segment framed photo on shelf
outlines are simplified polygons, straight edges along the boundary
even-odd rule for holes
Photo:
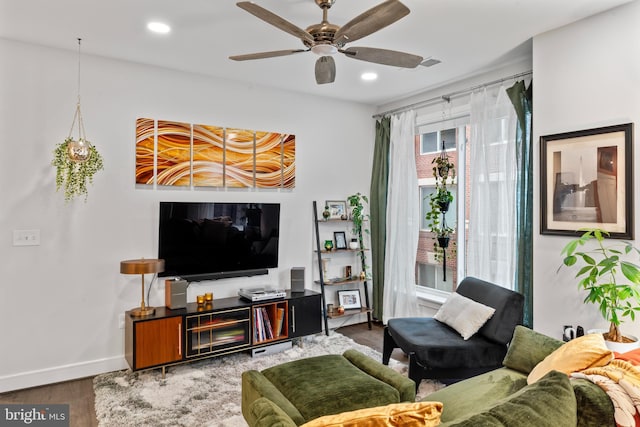
[[[347,210],[346,201],[329,201],[329,200],[325,202],[325,206],[328,206],[329,211],[330,215],[328,219],[347,219]]]
[[[633,239],[633,164],[632,145],[633,123],[617,125],[543,136],[540,137],[541,179],[541,225],[540,234],[575,236],[582,233],[578,231],[585,228],[599,228],[609,232],[611,238],[626,239]]]
[[[338,232],[334,232],[334,238],[336,245],[336,250],[345,249],[347,249],[346,235],[345,232],[341,231],[336,231]]]
[[[339,304],[345,308],[345,310],[352,309],[358,309],[362,308],[360,296],[360,292],[357,288],[353,290],[343,290],[337,291],[338,295]]]

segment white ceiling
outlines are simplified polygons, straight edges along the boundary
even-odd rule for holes
[[[77,38],[82,37],[82,54],[92,54],[242,81],[252,85],[261,85],[375,105],[379,105],[490,69],[500,64],[520,59],[531,54],[531,37],[631,0],[402,0],[412,10],[409,15],[376,33],[357,41],[353,45],[397,50],[441,60],[441,64],[429,68],[403,69],[349,59],[339,53],[336,57],[337,78],[334,84],[316,85],[314,75],[315,54],[309,52],[283,57],[240,62],[229,60],[230,55],[304,47],[298,39],[262,21],[239,8],[229,0],[0,0],[0,37],[77,51]],[[313,0],[254,0],[260,5],[302,28],[321,22],[322,13]],[[337,0],[329,12],[329,22],[341,25],[382,1],[352,0]],[[145,27],[148,20],[161,20],[172,26],[172,32],[167,35],[150,34]],[[376,71],[379,75],[378,81],[366,83],[359,80],[363,71]]]

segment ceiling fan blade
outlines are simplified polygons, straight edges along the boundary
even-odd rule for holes
[[[397,51],[383,49],[363,47],[351,47],[344,50],[338,50],[350,58],[386,65],[408,68],[415,68],[422,62],[423,58],[420,56]]]
[[[237,2],[237,6],[243,9],[264,21],[292,35],[313,44],[314,40],[313,37],[306,31],[300,28],[279,16],[250,1]]]
[[[237,61],[241,61],[258,59],[262,59],[274,57],[285,56],[297,53],[306,52],[310,49],[297,49],[295,50],[284,50],[272,51],[256,53],[239,55],[231,56],[228,58]]]
[[[409,14],[410,10],[398,0],[388,0],[368,10],[350,21],[341,27],[336,33],[334,39],[334,44],[343,44],[357,40],[375,32],[391,24]]]
[[[315,75],[317,84],[334,83],[336,71],[334,58],[331,56],[322,56],[316,61],[315,68]]]

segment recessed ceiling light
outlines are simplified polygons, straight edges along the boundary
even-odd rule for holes
[[[168,25],[164,23],[155,21],[156,22],[149,22],[147,25],[147,29],[148,29],[153,32],[161,34],[166,34],[170,32],[172,28]]]
[[[361,75],[361,79],[364,81],[372,81],[376,80],[378,76],[377,73],[373,72],[366,72]]]

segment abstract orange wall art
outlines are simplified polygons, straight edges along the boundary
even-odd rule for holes
[[[136,120],[136,183],[169,186],[216,187],[239,188],[282,188],[291,189],[295,187],[295,135],[215,126],[202,124],[193,124],[171,121],[140,118]]]

